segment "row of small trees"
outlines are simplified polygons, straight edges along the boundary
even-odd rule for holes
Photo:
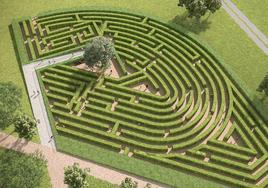
[[[70,188],[87,188],[89,184],[87,178],[89,174],[90,170],[89,168],[84,169],[80,168],[78,163],[75,163],[71,166],[69,166],[64,169],[64,183],[68,185],[69,187]],[[128,177],[124,179],[119,186],[119,188],[136,188],[138,187],[138,183],[137,182],[132,180],[132,179]],[[148,183],[144,188],[151,188],[151,184]]]

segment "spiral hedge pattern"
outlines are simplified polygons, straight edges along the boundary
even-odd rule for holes
[[[116,11],[77,10],[40,16],[19,22],[22,37],[29,60],[44,58],[64,52],[80,49],[91,38],[97,36],[107,36],[113,39],[116,50],[116,56],[115,61],[122,74],[120,78],[114,78],[106,76],[97,82],[96,74],[78,69],[69,65],[57,65],[46,69],[41,72],[41,79],[44,84],[47,97],[49,101],[49,109],[53,115],[57,132],[61,136],[80,140],[89,144],[97,144],[121,154],[147,161],[157,162],[161,165],[181,170],[182,169],[223,182],[233,186],[244,187],[251,187],[257,185],[264,187],[268,185],[267,174],[268,128],[262,118],[253,107],[247,98],[225,70],[217,58],[203,45],[191,36],[180,30],[148,17]],[[132,88],[146,82],[153,89],[149,92],[144,92]]]

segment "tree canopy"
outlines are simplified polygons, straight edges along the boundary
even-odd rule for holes
[[[13,122],[15,113],[20,106],[21,104],[22,91],[15,85],[11,82],[0,82],[0,124],[0,128],[4,128],[9,125]]]
[[[46,171],[46,162],[43,157],[40,153],[37,153],[29,155],[23,154],[15,151],[9,150],[5,150],[1,149],[0,152],[0,187],[7,188],[34,188],[39,187],[39,186]]]
[[[24,138],[28,140],[32,139],[32,138],[36,133],[36,125],[37,127],[36,121],[27,115],[26,114],[22,114],[16,118],[15,125],[15,130],[18,134],[20,138]]]
[[[178,6],[184,7],[187,9],[190,18],[195,17],[199,19],[199,18],[203,16],[209,11],[212,13],[213,13],[220,9],[222,5],[222,4],[221,0],[179,0]]]
[[[84,59],[87,65],[92,68],[97,66],[99,69],[104,70],[110,66],[110,61],[114,56],[114,46],[111,39],[110,38],[102,37],[96,37],[92,39],[91,40],[90,42],[86,44],[84,55]]]
[[[75,163],[71,166],[67,166],[69,167],[64,168],[64,183],[66,184],[71,188],[86,188],[88,186],[87,179],[88,174],[90,170],[88,169],[82,169],[80,168],[78,163]]]
[[[268,72],[265,77],[263,79],[259,86],[258,85],[257,91],[261,92],[265,91],[264,92],[268,97]]]

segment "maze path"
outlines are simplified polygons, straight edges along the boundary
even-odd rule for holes
[[[59,135],[73,138],[100,145],[122,154],[148,161],[153,161],[165,166],[170,166],[179,170],[184,169],[237,187],[252,187],[257,184],[263,187],[268,185],[267,151],[268,147],[268,127],[246,98],[231,80],[218,61],[208,50],[191,37],[156,20],[142,16],[117,12],[97,11],[78,11],[48,15],[20,22],[20,26],[27,51],[30,60],[81,48],[90,38],[100,35],[104,35],[112,38],[117,52],[115,60],[123,76],[119,78],[114,78],[107,76],[98,82],[95,74],[66,65],[59,65],[41,71],[42,79],[50,105],[50,109],[56,122],[56,129]],[[138,84],[144,82],[149,83],[154,92],[145,92],[132,89]],[[156,93],[161,90],[161,94]]]

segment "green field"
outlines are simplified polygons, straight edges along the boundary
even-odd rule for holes
[[[89,176],[87,179],[89,183],[89,187],[92,188],[118,188],[118,185],[115,185],[110,183],[96,178],[92,176]]]
[[[1,57],[0,61],[5,70],[0,76],[1,80],[12,80],[23,89],[22,76],[19,69],[20,64],[26,64],[37,59],[46,58],[79,49],[91,38],[99,35],[112,36],[115,42],[116,56],[114,63],[120,76],[116,78],[106,76],[98,82],[96,74],[81,70],[76,65],[80,59],[60,65],[52,66],[38,71],[39,79],[56,142],[58,150],[88,159],[177,187],[181,186],[194,187],[221,187],[220,183],[225,185],[242,187],[267,186],[268,182],[264,177],[268,172],[266,165],[268,144],[267,139],[267,99],[260,101],[263,96],[255,91],[268,68],[266,57],[238,26],[233,22],[223,10],[198,22],[186,18],[184,12],[176,6],[176,1],[102,1],[87,3],[85,1],[65,4],[63,1],[54,3],[30,3],[31,9],[26,8],[9,14],[2,12],[7,28],[3,28],[3,36],[9,34],[9,28],[14,34],[13,45],[9,36],[5,37],[2,49],[7,49]],[[30,114],[30,107],[24,90],[23,109]],[[6,2],[1,5],[7,9],[14,9],[19,3]],[[149,84],[150,88],[148,92],[135,89],[142,84]],[[18,49],[19,62],[17,62],[12,45]],[[58,6],[63,3],[62,8],[69,8],[55,11],[51,6]],[[16,76],[8,71],[16,71]],[[33,19],[28,16],[38,16]],[[102,7],[94,8],[89,5]],[[189,173],[194,176],[185,175]]]

